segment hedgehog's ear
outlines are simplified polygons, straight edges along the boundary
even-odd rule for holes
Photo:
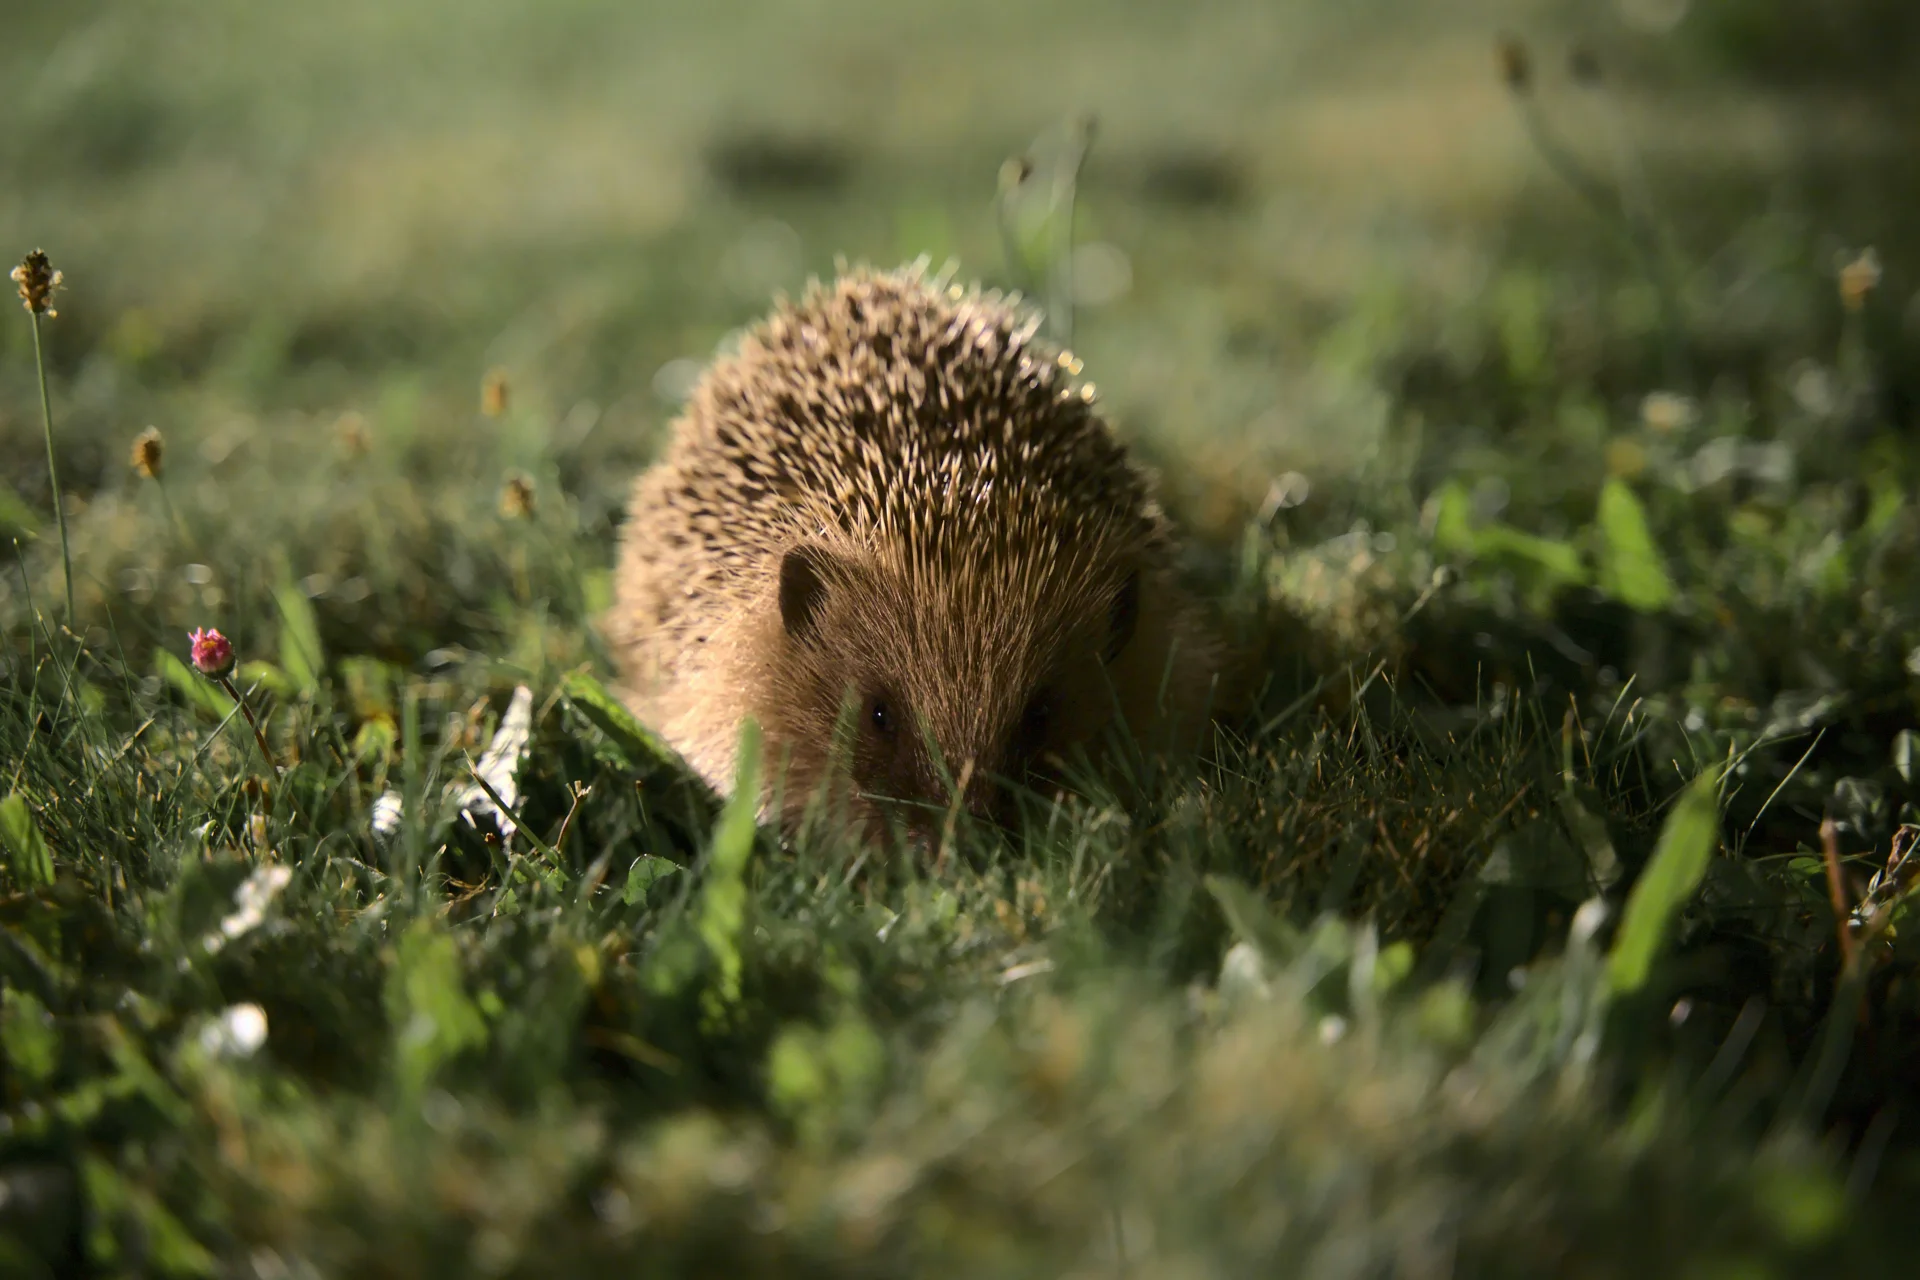
[[[803,644],[812,638],[826,599],[827,587],[824,575],[827,556],[816,548],[801,546],[786,551],[781,563],[779,578],[779,604],[783,625],[788,635]]]
[[[1122,653],[1132,638],[1138,624],[1140,587],[1138,570],[1129,570],[1113,600],[1109,612],[1109,629],[1103,661],[1111,663]]]

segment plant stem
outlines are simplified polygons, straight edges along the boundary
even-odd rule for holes
[[[50,399],[42,341],[40,314],[30,313],[34,343],[34,349],[49,468],[49,474],[62,554],[67,623],[70,628],[76,624],[71,563],[65,512],[56,466]]]
[[[252,730],[263,759],[274,772],[278,773],[279,767],[256,719],[251,710],[229,676],[217,676],[216,679],[238,706]]]
[[[156,476],[153,481],[160,496],[165,518],[178,545],[192,550],[184,524],[180,521],[163,480]]]
[[[1675,385],[1684,385],[1689,379],[1682,335],[1683,321],[1680,295],[1663,262],[1657,227],[1636,214],[1624,196],[1611,197],[1604,182],[1589,171],[1555,135],[1538,103],[1529,96],[1519,103],[1521,116],[1537,151],[1552,171],[1592,209],[1602,222],[1612,224],[1634,262],[1656,294],[1661,316],[1665,378]]]

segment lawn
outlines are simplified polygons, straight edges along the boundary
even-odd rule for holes
[[[44,248],[64,280],[46,315],[0,312],[0,1275],[645,1275],[1422,1276],[1896,1274],[1920,1177],[1920,912],[1920,238],[1913,234],[1917,25],[1896,0],[1845,0],[1792,16],[1757,0],[1204,5],[724,3],[651,12],[614,4],[348,0],[307,11],[107,1],[6,7],[0,254]],[[959,823],[932,858],[880,857],[823,828],[784,838],[700,784],[610,697],[600,638],[622,505],[702,365],[773,300],[847,260],[889,266],[923,257],[1035,301],[1191,537],[1187,569],[1253,672],[1255,693],[1191,767],[1136,761],[1002,832]],[[234,642],[231,686],[193,670],[187,633],[215,626]]]

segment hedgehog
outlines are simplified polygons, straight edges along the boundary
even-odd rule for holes
[[[1177,572],[1178,542],[1148,479],[1095,411],[1092,387],[1075,383],[1079,362],[1037,338],[1039,320],[1015,298],[954,284],[920,264],[888,273],[859,268],[777,307],[697,381],[663,456],[637,479],[622,534],[612,608],[603,620],[623,699],[721,793],[735,781],[743,720],[757,721],[763,753],[762,817],[798,826],[815,796],[838,796],[859,829],[921,838],[961,811],[1009,827],[1022,797],[1064,785],[1075,763],[1113,758],[1112,747],[1130,741],[1156,753],[1191,752],[1207,722],[1222,652]]]

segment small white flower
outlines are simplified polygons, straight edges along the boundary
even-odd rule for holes
[[[235,910],[222,920],[217,933],[209,934],[203,942],[209,954],[218,952],[229,941],[239,938],[264,922],[268,908],[290,881],[291,869],[279,864],[269,864],[257,868],[235,891]]]
[[[268,1027],[265,1012],[258,1004],[248,1002],[229,1006],[220,1016],[203,1027],[199,1039],[201,1048],[211,1056],[232,1059],[249,1058],[262,1047],[267,1039]]]
[[[465,790],[460,797],[460,806],[467,823],[477,827],[479,817],[491,815],[503,837],[510,838],[517,828],[510,813],[518,804],[517,774],[531,735],[532,719],[532,695],[529,686],[517,686],[507,712],[474,772],[499,796],[509,812],[500,814],[492,800],[477,782]]]
[[[1585,945],[1591,941],[1608,918],[1610,908],[1604,899],[1596,897],[1583,902],[1574,914],[1570,931],[1572,944]]]
[[[505,803],[509,812],[501,815],[486,791],[477,781],[458,791],[458,802],[463,820],[478,830],[480,818],[490,818],[503,837],[511,837],[517,828],[511,814],[520,800],[517,777],[532,732],[532,689],[518,685],[508,709],[482,758],[473,770]],[[371,828],[375,839],[385,844],[398,832],[404,816],[403,796],[398,791],[388,790],[377,798],[371,809]]]
[[[377,798],[372,808],[371,821],[374,835],[381,840],[390,839],[399,828],[403,815],[403,798],[398,791],[389,790]]]

